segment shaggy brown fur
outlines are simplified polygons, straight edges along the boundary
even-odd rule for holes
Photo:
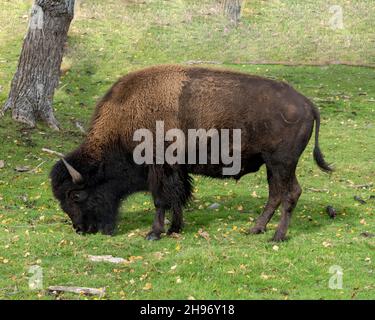
[[[292,211],[296,204],[301,191],[295,175],[296,165],[312,134],[314,121],[316,122],[314,157],[318,165],[325,171],[332,170],[325,162],[318,143],[319,127],[319,112],[310,101],[287,84],[256,76],[231,71],[171,65],[163,65],[149,68],[131,73],[117,81],[98,104],[92,122],[88,135],[82,145],[67,158],[74,168],[85,175],[85,180],[95,194],[101,183],[109,183],[105,174],[102,182],[97,182],[96,170],[102,165],[119,167],[123,167],[117,177],[116,184],[127,184],[129,179],[137,172],[148,179],[124,189],[116,204],[126,195],[136,191],[146,189],[152,192],[157,212],[152,230],[149,235],[149,239],[158,239],[164,230],[164,211],[168,209],[174,211],[171,232],[180,231],[182,223],[182,208],[191,195],[191,185],[188,173],[202,174],[213,177],[222,177],[222,165],[182,165],[170,166],[166,165],[138,166],[129,158],[138,142],[133,142],[133,134],[137,129],[146,128],[154,132],[156,121],[160,120],[164,121],[166,131],[176,127],[187,133],[187,129],[241,129],[241,172],[233,178],[238,179],[245,174],[257,171],[261,165],[266,164],[269,187],[269,199],[264,211],[250,232],[255,233],[264,232],[267,224],[278,206],[282,204],[282,218],[273,240],[279,241],[285,238]],[[83,207],[71,209],[66,204],[67,198],[62,196],[61,187],[74,189],[72,185],[68,185],[64,179],[70,179],[61,163],[52,171],[52,181],[55,194],[68,210],[82,213],[80,215],[89,215]],[[112,185],[104,190],[113,190],[120,187]],[[98,187],[87,181],[95,181]],[[64,169],[65,174],[58,173]]]
[[[187,72],[183,67],[170,65],[172,66],[161,66],[153,67],[131,73],[117,81],[117,82],[99,103],[97,107],[87,139],[88,153],[100,159],[103,147],[115,142],[119,139],[126,145],[130,147],[134,147],[139,143],[133,141],[133,132],[140,128],[146,128],[155,131],[155,126],[156,120],[163,120],[166,131],[172,128],[179,128],[180,126],[178,119],[179,108],[179,99],[181,95],[184,82],[188,80]]]

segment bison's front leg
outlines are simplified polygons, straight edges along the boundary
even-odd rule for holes
[[[161,208],[161,212],[157,209],[157,214],[151,232],[148,234],[147,239],[152,240],[159,239],[162,232],[164,232],[164,215],[166,209],[172,210],[172,221],[171,226],[168,231],[168,234],[181,232],[183,221],[182,208],[190,198],[192,190],[191,178],[189,176],[186,168],[181,166],[172,166],[166,165],[162,166],[158,165],[150,166],[148,179],[149,183],[149,188],[153,195],[155,206],[156,208]]]
[[[183,227],[183,213],[181,208],[178,208],[173,210],[172,218],[172,222],[170,227],[167,232],[168,235],[170,235],[173,233],[180,233]]]
[[[165,232],[164,226],[165,214],[165,209],[160,207],[158,207],[155,214],[154,220],[151,231],[147,234],[146,239],[149,240],[159,240],[161,237],[161,233]]]

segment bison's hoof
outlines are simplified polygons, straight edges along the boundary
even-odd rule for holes
[[[286,238],[285,234],[279,234],[277,231],[271,240],[273,242],[281,242],[286,240]]]
[[[173,234],[174,233],[180,233],[182,229],[180,228],[170,228],[169,230],[168,228],[167,234],[168,236]]]
[[[260,234],[265,233],[266,229],[265,227],[258,227],[256,226],[252,228],[249,231],[250,234]]]
[[[161,237],[159,236],[161,235],[156,233],[152,231],[148,233],[146,237],[146,241],[147,240],[151,241],[160,240]]]

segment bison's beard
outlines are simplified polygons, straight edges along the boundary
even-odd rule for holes
[[[116,229],[117,215],[120,203],[120,199],[116,199],[111,193],[97,193],[88,198],[87,202],[76,204],[70,203],[66,206],[62,205],[63,210],[68,214],[72,222],[75,231],[80,234],[93,234],[100,232],[105,235],[113,235]]]
[[[88,202],[89,209],[83,219],[84,223],[84,233],[95,233],[100,232],[105,235],[113,235],[116,229],[118,209],[120,204],[120,199],[115,199],[110,195],[107,194],[105,197],[104,195],[92,203]]]

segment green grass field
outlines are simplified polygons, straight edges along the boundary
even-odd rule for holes
[[[106,288],[105,299],[375,299],[375,237],[363,236],[375,234],[375,162],[374,157],[375,135],[375,69],[366,67],[334,66],[290,66],[248,65],[251,61],[287,61],[295,63],[320,63],[340,61],[370,65],[375,63],[374,23],[375,9],[371,1],[335,1],[344,7],[344,30],[332,31],[326,26],[330,15],[325,1],[246,1],[242,22],[237,29],[231,29],[219,14],[215,1],[150,1],[82,1],[70,31],[68,48],[63,67],[67,70],[55,95],[55,111],[63,129],[58,133],[43,125],[30,129],[13,122],[9,114],[0,119],[0,159],[6,163],[0,170],[0,299],[56,299],[44,290],[29,290],[30,266],[42,266],[44,287],[58,285]],[[149,194],[136,194],[123,203],[117,233],[113,238],[100,235],[80,236],[74,233],[68,218],[60,209],[51,193],[48,175],[57,158],[43,152],[42,147],[66,153],[82,142],[83,136],[74,124],[76,120],[87,126],[96,101],[120,75],[147,65],[162,63],[183,63],[190,60],[219,61],[225,63],[219,66],[287,81],[317,104],[321,110],[322,122],[320,142],[327,160],[334,163],[336,171],[331,175],[323,174],[313,162],[311,142],[301,158],[297,173],[304,191],[294,212],[288,241],[276,245],[269,241],[278,223],[279,214],[275,214],[266,234],[255,236],[245,234],[263,208],[268,192],[264,167],[257,173],[244,177],[239,183],[195,177],[194,199],[185,211],[185,229],[179,237],[164,237],[156,243],[143,240],[153,221],[153,206]],[[5,102],[26,29],[30,1],[0,1],[0,106]],[[329,289],[330,271],[331,266],[339,266],[343,272],[343,289]],[[126,258],[129,263],[117,264],[89,262],[87,255],[107,255]],[[337,210],[337,217],[330,220],[325,209],[329,204]],[[91,299],[85,296],[62,294],[59,299]],[[15,167],[30,167],[31,172],[16,172]],[[219,209],[207,209],[213,203],[220,203]],[[361,205],[353,196],[361,197],[366,203]]]

